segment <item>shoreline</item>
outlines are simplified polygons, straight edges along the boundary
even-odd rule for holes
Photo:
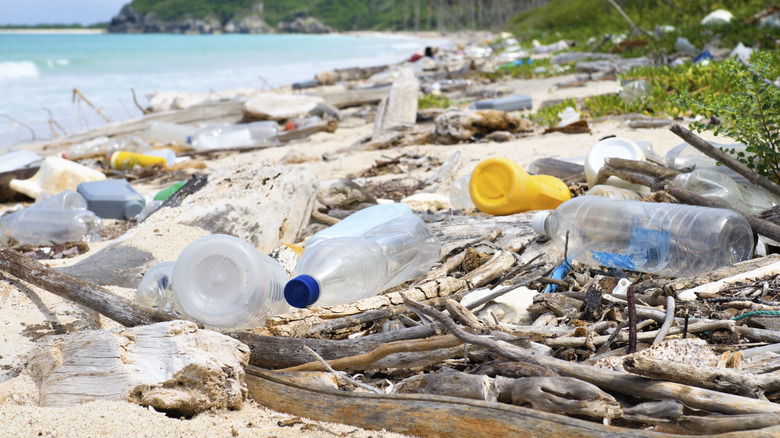
[[[0,29],[0,34],[105,34],[108,32],[104,29],[68,29],[46,28],[20,28],[16,29]]]

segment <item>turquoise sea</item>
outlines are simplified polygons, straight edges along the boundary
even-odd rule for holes
[[[142,114],[133,102],[131,89],[135,90],[141,105],[147,105],[146,95],[151,92],[176,91],[204,92],[249,87],[264,89],[313,79],[316,73],[335,68],[378,65],[402,61],[427,45],[445,45],[445,40],[433,41],[398,35],[254,35],[240,34],[218,35],[19,33],[0,33],[0,148],[34,139],[53,138],[48,121],[50,117],[70,134],[107,124],[100,116],[83,102],[73,102],[73,89],[77,88],[110,119],[117,121],[138,117]]]

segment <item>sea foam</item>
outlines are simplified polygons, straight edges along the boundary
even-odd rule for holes
[[[6,62],[0,62],[0,81],[21,78],[34,78],[39,76],[39,72],[37,67],[33,61],[8,61]]]

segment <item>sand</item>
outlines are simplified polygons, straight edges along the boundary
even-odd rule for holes
[[[309,420],[298,420],[293,416],[268,410],[249,400],[241,410],[205,412],[191,419],[176,419],[130,403],[100,401],[69,408],[38,408],[35,384],[24,375],[7,380],[24,368],[23,353],[32,350],[36,339],[51,332],[48,321],[55,319],[70,329],[118,327],[115,322],[97,316],[40,289],[26,286],[15,280],[0,276],[0,338],[0,416],[3,420],[0,432],[1,436],[54,436],[58,437],[109,436],[229,436],[328,437],[332,436],[381,437],[401,436],[385,432],[367,431],[352,426],[328,424]],[[431,156],[443,161],[456,151],[461,151],[463,164],[458,174],[469,173],[480,160],[493,156],[505,156],[526,167],[535,159],[545,157],[564,158],[581,157],[604,136],[615,135],[637,141],[649,141],[657,153],[662,155],[682,141],[667,129],[630,129],[621,120],[610,120],[591,125],[593,133],[571,135],[556,133],[542,136],[541,131],[506,143],[483,143],[450,145],[423,145],[385,150],[352,152],[328,161],[321,159],[324,155],[353,144],[371,132],[372,124],[364,118],[348,117],[335,133],[319,133],[302,142],[241,154],[229,154],[208,162],[209,169],[245,162],[282,164],[302,167],[315,174],[322,184],[365,170],[377,160],[401,156]],[[575,75],[537,80],[513,80],[490,85],[508,89],[514,93],[531,94],[535,106],[545,100],[586,96],[618,91],[617,81],[594,81],[577,88],[559,88],[555,85],[574,79]],[[74,259],[45,262],[53,267],[70,264],[90,255],[106,243],[94,244],[89,253]],[[421,179],[429,177],[433,170],[410,169],[405,176]],[[132,298],[134,290],[111,288],[117,294]],[[138,186],[141,193],[150,193],[160,188],[153,186]],[[705,135],[705,139],[723,140]],[[184,239],[198,236],[179,236]]]

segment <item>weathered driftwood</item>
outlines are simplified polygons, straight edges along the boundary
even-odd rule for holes
[[[362,67],[353,67],[322,72],[316,75],[315,78],[320,84],[327,85],[333,84],[344,81],[354,81],[365,80],[378,73],[380,73],[388,69],[389,65],[380,65],[382,66]]]
[[[358,89],[334,92],[330,92],[316,93],[322,98],[324,102],[337,108],[344,108],[356,106],[369,105],[377,104],[383,99],[390,95],[390,87],[378,87],[376,88]]]
[[[547,412],[586,416],[598,419],[610,419],[619,418],[622,413],[620,405],[612,396],[602,391],[595,385],[570,377],[528,377],[517,379],[511,383],[511,400],[514,405],[530,406],[535,409]]]
[[[776,184],[761,176],[756,172],[738,161],[730,155],[713,146],[679,124],[675,123],[669,128],[672,132],[700,151],[704,154],[720,162],[727,167],[742,175],[752,183],[761,187],[777,195],[780,195],[780,185]]]
[[[623,437],[629,430],[511,405],[451,397],[417,394],[376,394],[336,391],[290,381],[278,373],[248,366],[246,380],[250,395],[256,402],[271,409],[322,421],[338,422],[375,430],[385,430],[425,437],[446,436],[455,438],[492,437],[531,437],[548,436],[571,437]],[[666,435],[631,429],[630,434],[637,437],[661,437]]]
[[[668,382],[663,382],[558,359],[534,354],[528,351],[510,344],[471,334],[465,331],[446,316],[432,307],[407,299],[406,304],[442,323],[450,332],[465,342],[482,346],[511,360],[518,361],[526,361],[550,367],[563,375],[574,377],[593,384],[605,390],[651,399],[675,399],[693,408],[729,414],[749,414],[769,412],[780,412],[780,405],[769,402]]]
[[[121,324],[129,327],[171,320],[171,316],[160,313],[118,296],[103,288],[92,283],[72,277],[48,267],[33,259],[0,244],[0,270],[28,283],[41,288],[56,295],[87,307]]]
[[[243,102],[220,102],[193,106],[185,109],[167,111],[149,114],[143,117],[122,122],[117,122],[85,132],[47,142],[45,149],[56,148],[86,141],[102,136],[114,137],[119,136],[141,135],[148,126],[149,122],[155,120],[183,124],[192,124],[204,121],[238,123],[243,117]]]
[[[763,398],[763,393],[780,389],[780,378],[770,375],[757,375],[750,373],[720,368],[695,366],[673,361],[655,359],[639,355],[629,355],[623,362],[623,367],[629,372],[647,377],[699,387],[727,393],[740,395],[753,398]]]
[[[346,357],[334,360],[328,361],[328,365],[336,370],[342,370],[346,369],[355,370],[362,370],[375,368],[381,368],[376,366],[378,361],[392,354],[398,353],[419,352],[426,352],[459,346],[463,343],[451,334],[432,338],[393,342],[384,344],[369,352],[361,355]],[[325,370],[324,366],[319,362],[315,361],[292,367],[283,369],[279,371],[321,371]]]
[[[66,407],[97,400],[125,400],[174,414],[190,416],[212,408],[240,409],[246,396],[243,377],[249,354],[247,347],[236,340],[210,330],[199,330],[194,323],[187,321],[172,321],[125,329],[81,331],[45,339],[30,359],[28,370],[40,387],[41,406]]]

